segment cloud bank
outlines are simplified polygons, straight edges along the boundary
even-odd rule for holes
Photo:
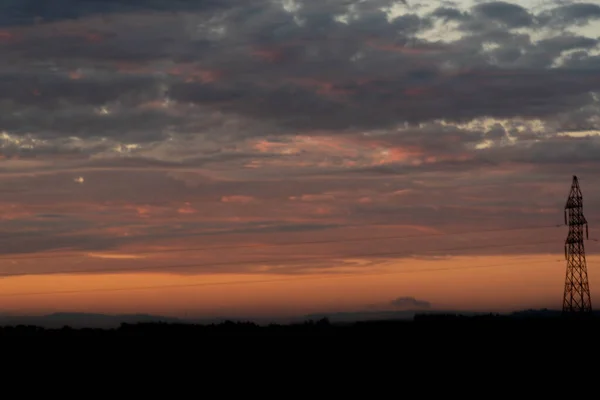
[[[48,2],[32,0],[3,2],[0,8],[0,131],[1,235],[7,243],[5,253],[27,253],[61,249],[84,251],[156,249],[174,241],[182,246],[237,244],[249,241],[270,244],[282,241],[343,240],[363,234],[450,232],[559,223],[572,174],[580,176],[589,223],[594,222],[600,194],[593,184],[600,160],[600,6],[594,2],[471,2],[370,0],[283,1],[73,1]],[[342,242],[329,246],[326,253],[344,261],[362,247]],[[267,255],[278,259],[326,251],[311,248],[302,250],[274,250]],[[502,249],[503,254],[561,250],[561,243],[544,247]],[[421,241],[410,247],[411,256],[427,250]],[[388,243],[369,245],[373,252],[390,248]],[[455,237],[439,248],[459,247]],[[506,234],[498,240],[508,243],[516,237]],[[243,253],[236,261],[255,256]]]

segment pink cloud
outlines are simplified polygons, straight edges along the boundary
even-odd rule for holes
[[[180,76],[184,78],[186,82],[190,82],[211,83],[217,81],[222,78],[224,72],[211,69],[202,68],[201,66],[193,64],[181,64],[177,66],[172,68],[167,71],[170,75],[176,76]]]
[[[263,60],[271,63],[275,63],[281,61],[283,58],[283,54],[280,50],[272,49],[257,49],[252,51],[252,54],[257,57]]]
[[[73,80],[78,80],[82,78],[83,76],[84,75],[80,72],[78,71],[73,71],[69,73],[69,78]]]
[[[290,197],[290,201],[291,200],[295,201],[296,200],[308,202],[319,201],[331,201],[336,199],[333,195],[325,194],[307,194],[309,195],[295,196]]]
[[[413,88],[409,88],[404,91],[404,94],[408,96],[417,96],[425,94],[428,92],[428,89],[423,87],[411,87]]]
[[[228,203],[232,203],[247,204],[255,200],[254,198],[250,196],[238,195],[233,195],[231,196],[225,196],[221,197],[221,202]]]
[[[395,191],[391,194],[396,195],[403,195],[408,194],[413,192],[413,190],[409,189],[402,189],[400,190]]]
[[[461,162],[468,161],[474,159],[474,155],[468,154],[461,154],[457,155],[434,155],[425,157],[424,162],[430,164],[448,161],[457,161]]]
[[[312,87],[316,88],[316,92],[321,95],[328,96],[346,95],[353,93],[353,91],[339,87],[336,83],[307,78],[294,78],[290,80],[296,84],[303,86]]]
[[[13,204],[9,205],[4,205],[0,210],[0,220],[10,220],[24,218],[33,216],[33,212],[27,210],[23,207]]]
[[[8,31],[0,30],[0,43],[4,43],[3,42],[7,43],[13,41],[16,37],[14,34]]]
[[[176,211],[180,214],[194,214],[198,212],[193,208],[189,202],[187,202],[184,204],[185,205],[181,207]]]
[[[319,215],[329,215],[333,214],[333,209],[332,209],[328,207],[318,207],[318,208],[314,210],[314,214]]]
[[[98,43],[103,41],[104,39],[101,35],[93,33],[86,33],[84,36],[85,40],[91,43]]]
[[[272,142],[265,140],[258,140],[258,141],[252,144],[252,148],[260,152],[271,152],[280,150],[286,146],[285,144],[276,142]]]

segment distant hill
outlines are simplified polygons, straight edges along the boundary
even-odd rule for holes
[[[220,324],[226,321],[245,322],[252,322],[259,325],[303,323],[307,321],[315,321],[326,319],[335,324],[346,324],[364,321],[410,321],[417,315],[456,314],[464,316],[474,316],[488,314],[484,313],[436,310],[428,311],[404,310],[406,311],[365,311],[309,314],[295,318],[254,318],[222,317],[195,319],[189,319],[143,314],[134,314],[114,315],[87,313],[56,313],[38,316],[0,316],[0,326],[12,326],[23,325],[36,326],[49,329],[55,329],[67,326],[77,329],[88,328],[108,329],[117,328],[122,324],[158,323],[181,324],[198,324],[203,325]],[[561,312],[557,310],[540,309],[542,310],[523,310],[503,315],[516,319],[549,318],[560,316]],[[596,311],[594,314],[600,316],[600,312]]]
[[[563,312],[559,310],[541,309],[537,310],[533,309],[529,309],[527,310],[518,311],[510,314],[511,317],[520,318],[552,318],[560,316]],[[593,311],[593,315],[600,316],[600,311],[596,310],[597,311]]]
[[[29,325],[52,329],[68,326],[75,328],[96,328],[107,329],[119,327],[123,323],[131,324],[156,322],[192,324],[219,324],[227,321],[252,322],[260,325],[300,323],[311,320],[316,321],[326,318],[333,323],[350,323],[358,321],[397,320],[412,320],[415,314],[423,312],[417,311],[362,311],[357,312],[346,312],[311,314],[302,316],[285,318],[230,317],[197,318],[188,319],[142,314],[109,315],[105,314],[83,313],[56,313],[38,316],[0,316],[0,326]],[[456,313],[453,311],[445,311],[442,313]],[[466,315],[475,315],[472,313],[462,313]]]
[[[50,329],[60,328],[67,326],[78,329],[83,328],[95,328],[106,329],[117,328],[123,323],[131,324],[144,323],[156,323],[160,322],[174,324],[218,324],[228,321],[251,321],[260,325],[267,325],[273,323],[285,324],[295,322],[303,322],[307,318],[252,318],[230,317],[196,318],[191,319],[142,314],[124,314],[114,315],[87,313],[53,313],[53,314],[34,316],[14,316],[0,315],[0,326],[9,326],[24,325],[37,326]]]
[[[579,336],[583,334],[592,336],[600,332],[600,319],[585,315],[565,317],[539,317],[542,313],[538,313],[533,317],[492,314],[472,315],[441,313],[416,314],[415,319],[375,320],[347,323],[332,323],[327,319],[307,321],[302,323],[260,325],[250,322],[237,322],[229,321],[217,324],[163,323],[124,323],[115,329],[62,327],[54,329],[28,325],[0,327],[0,337],[86,337],[100,339],[113,337],[152,337],[163,340],[168,337],[174,340],[192,339],[196,344],[204,342],[198,342],[198,337],[222,337],[259,336],[272,337],[285,335],[289,337],[308,336],[350,336],[355,338],[392,336],[397,340],[409,340],[412,345],[420,340],[425,340],[428,346],[435,342],[444,346],[457,346],[457,340],[463,340],[467,347],[476,343],[480,351],[487,348],[486,340],[481,340],[482,337],[493,338],[515,338],[522,343],[530,343],[539,340],[540,335],[558,340],[562,338],[567,327],[570,333]],[[439,334],[443,332],[454,332],[449,335]]]
[[[470,312],[450,311],[437,310],[433,311],[411,310],[404,310],[402,311],[367,311],[349,312],[327,313],[310,314],[303,317],[304,320],[318,320],[326,318],[333,323],[350,323],[360,321],[395,320],[412,320],[416,314],[461,314],[467,316],[471,316],[481,314],[481,313]]]
[[[0,316],[0,326],[32,325],[50,329],[61,328],[64,326],[69,326],[73,328],[99,328],[104,329],[117,328],[123,323],[128,323],[132,324],[139,323],[162,322],[171,323],[184,323],[185,321],[180,319],[174,318],[141,314],[125,315],[114,315],[79,313],[53,313],[53,314],[38,316]]]

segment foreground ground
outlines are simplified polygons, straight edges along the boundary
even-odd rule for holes
[[[93,337],[144,336],[174,336],[178,337],[201,336],[296,336],[333,335],[337,336],[394,335],[426,335],[442,333],[447,336],[462,332],[478,333],[476,332],[520,334],[542,333],[547,335],[568,329],[571,333],[580,329],[587,334],[594,335],[600,332],[600,317],[594,316],[579,318],[556,317],[544,318],[529,317],[521,318],[494,315],[470,317],[451,315],[437,315],[435,316],[416,316],[413,321],[388,321],[358,322],[350,324],[332,324],[327,320],[311,321],[301,324],[260,326],[253,323],[241,322],[226,322],[221,324],[203,325],[157,323],[123,324],[117,329],[73,329],[67,326],[60,329],[46,329],[34,326],[14,326],[0,327],[0,336],[28,336],[52,336],[56,337],[75,336]]]

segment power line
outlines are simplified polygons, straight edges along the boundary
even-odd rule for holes
[[[243,265],[288,263],[308,261],[314,261],[338,259],[346,259],[366,257],[399,256],[409,256],[415,253],[408,251],[403,251],[401,252],[388,252],[384,253],[380,252],[334,256],[330,255],[326,256],[305,257],[286,259],[275,259],[271,258],[259,260],[253,260],[235,261],[212,263],[201,263],[154,266],[135,268],[129,268],[125,269],[121,267],[109,268],[101,268],[86,270],[58,270],[46,272],[34,273],[21,272],[9,274],[7,273],[0,274],[0,277],[10,277],[30,275],[86,274],[95,273],[106,273],[111,272],[134,273],[139,271],[156,270],[165,270],[181,268],[195,268]],[[546,240],[537,242],[518,244],[496,244],[477,246],[468,246],[431,250],[422,252],[427,254],[431,253],[452,251],[459,250],[467,250],[488,248],[511,247],[522,247],[543,244],[555,243],[555,241]]]
[[[72,294],[83,293],[145,290],[175,288],[184,288],[214,286],[237,285],[264,283],[272,283],[296,280],[313,280],[337,278],[348,278],[360,276],[375,276],[392,275],[410,273],[417,273],[456,270],[476,269],[491,268],[504,266],[529,264],[527,265],[556,262],[560,262],[562,260],[541,260],[539,261],[521,261],[512,263],[492,264],[463,267],[447,267],[399,271],[390,271],[374,273],[344,274],[332,274],[325,276],[316,277],[312,276],[274,279],[230,281],[222,282],[207,282],[192,284],[184,284],[162,285],[115,288],[105,288],[82,290],[61,291],[39,292],[17,293],[0,294],[0,297],[48,295],[57,294]]]
[[[491,229],[483,230],[474,230],[459,232],[454,232],[408,235],[396,235],[373,237],[365,237],[341,239],[336,239],[316,241],[309,241],[289,242],[265,244],[252,244],[234,245],[214,246],[194,247],[167,249],[140,251],[122,251],[127,254],[152,254],[209,250],[231,249],[244,248],[258,248],[301,245],[324,244],[378,240],[420,238],[459,235],[465,235],[475,233],[486,233],[544,229],[563,227],[559,224],[551,224],[553,225]],[[76,253],[78,254],[54,255],[45,255],[14,257],[0,257],[0,261],[9,261],[37,259],[72,258],[86,256],[87,254]]]

